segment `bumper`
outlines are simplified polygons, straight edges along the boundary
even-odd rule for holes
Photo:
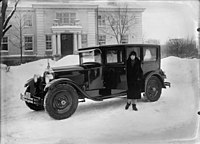
[[[169,82],[164,82],[165,87],[168,87],[166,86],[171,87],[171,83]]]
[[[34,104],[39,105],[43,105],[43,102],[41,98],[35,97],[31,97],[31,94],[28,92],[23,93],[25,94],[20,93],[20,99],[23,101]]]

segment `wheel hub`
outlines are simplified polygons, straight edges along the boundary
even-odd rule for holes
[[[154,87],[151,89],[154,91],[156,91],[156,88]]]
[[[66,105],[67,102],[64,100],[62,100],[61,103],[62,105]]]
[[[57,108],[62,109],[68,106],[69,104],[69,103],[66,98],[59,98],[57,101],[57,105],[56,103],[57,107]]]
[[[68,111],[72,104],[72,103],[68,95],[69,94],[67,94],[63,92],[59,92],[57,95],[56,94],[53,102],[53,106],[55,109],[56,110],[60,113],[63,113],[64,111]]]

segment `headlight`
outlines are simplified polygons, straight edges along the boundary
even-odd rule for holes
[[[34,77],[33,78],[35,83],[37,83],[38,79],[40,76],[41,75],[34,74]]]
[[[50,82],[49,81],[53,79],[54,78],[53,74],[46,74],[45,77],[45,82],[46,84]]]
[[[50,80],[54,79],[54,73],[52,69],[49,68],[45,70],[44,75],[46,85],[48,83],[49,83]]]

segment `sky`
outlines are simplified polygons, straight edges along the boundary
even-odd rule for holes
[[[169,1],[165,2],[155,1],[150,1],[148,2],[140,2],[140,4],[146,8],[146,9],[143,14],[143,35],[145,39],[156,39],[160,40],[161,43],[165,43],[168,39],[175,38],[183,38],[192,37],[197,40],[197,32],[196,30],[198,26],[199,18],[199,2],[197,1]]]

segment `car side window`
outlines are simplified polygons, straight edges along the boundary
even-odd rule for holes
[[[149,48],[151,47],[147,48],[149,47],[143,49],[143,60],[146,61],[156,61],[157,59],[156,49],[157,50],[156,48],[151,48],[153,47]]]
[[[122,63],[123,62],[122,57],[122,51],[120,50],[107,50],[106,57],[106,59],[108,64],[113,63]]]

